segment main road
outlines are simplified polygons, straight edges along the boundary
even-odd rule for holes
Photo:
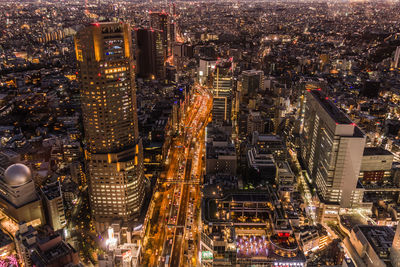
[[[197,257],[189,257],[189,240],[197,247],[199,234],[198,216],[197,212],[201,200],[199,184],[202,176],[203,164],[203,155],[205,139],[205,128],[209,120],[212,107],[212,96],[206,88],[195,85],[192,99],[187,108],[181,126],[182,130],[172,143],[163,177],[160,180],[152,200],[153,206],[149,211],[147,223],[145,227],[144,246],[144,259],[146,266],[182,266],[195,265]],[[191,252],[193,256],[197,253],[198,248],[194,247]]]

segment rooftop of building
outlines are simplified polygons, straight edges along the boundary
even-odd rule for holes
[[[263,74],[263,71],[262,70],[258,70],[252,69],[250,70],[244,70],[242,73],[242,75],[258,75]]]
[[[77,254],[76,250],[69,244],[64,241],[61,241],[54,246],[47,250],[46,251],[36,250],[32,253],[31,258],[32,262],[37,266],[47,266],[52,263],[56,263],[60,260],[59,259],[68,255],[75,254]],[[71,257],[69,262],[67,263],[73,263],[73,258]],[[76,258],[77,260],[77,255]]]
[[[202,206],[203,211],[202,216],[204,221],[213,222],[224,224],[232,222],[238,223],[261,224],[270,218],[270,212],[277,212],[278,208],[272,210],[271,206],[277,199],[276,195],[273,192],[271,188],[266,190],[234,190],[226,192],[221,196],[215,198],[215,196],[211,197],[207,197],[203,199]],[[259,210],[257,216],[241,216],[241,214],[232,214],[230,220],[225,220],[227,218],[219,217],[215,214],[233,211],[238,205],[250,210],[253,211],[257,205]],[[231,208],[225,204],[223,203],[231,203],[232,207]]]
[[[51,200],[61,196],[60,185],[58,181],[55,182],[50,184],[48,184],[42,187],[42,189],[41,189],[43,193],[48,200]]]
[[[91,23],[92,26],[104,26],[114,25],[118,25],[122,24],[118,22],[106,21],[103,21],[99,22]]]
[[[283,142],[283,141],[282,137],[278,135],[264,134],[259,134],[254,137],[257,138],[257,141],[270,142]]]
[[[364,150],[363,155],[366,156],[383,155],[391,155],[393,154],[389,151],[380,147],[365,147]]]
[[[214,141],[212,142],[219,141],[229,141],[229,136],[224,132],[220,129],[216,127],[210,127],[210,125],[207,129],[207,142],[209,142]]]
[[[343,226],[350,231],[357,225],[361,225],[368,224],[368,221],[359,214],[357,213],[353,213],[355,214],[343,214],[339,216],[339,219],[342,226]]]
[[[211,62],[217,61],[217,58],[212,57],[204,55],[201,55],[200,60]]]
[[[361,225],[357,225],[354,229],[355,232],[361,231],[380,259],[385,260],[389,260],[390,249],[392,245],[395,233],[390,226],[379,226]]]
[[[339,124],[352,124],[352,122],[345,114],[345,113],[340,110],[321,90],[317,89],[318,90],[309,90],[309,91],[325,110],[331,117],[336,122]]]
[[[231,70],[232,66],[232,59],[220,59],[220,57],[217,61],[216,65],[218,69],[220,69],[221,72],[221,69],[228,69],[230,72],[232,69]]]
[[[232,194],[231,194],[224,199],[223,200],[224,202],[228,201],[229,202],[249,202],[253,203],[260,202],[266,202],[271,201],[271,199],[268,195],[264,194],[259,194],[255,192],[237,192]]]
[[[232,145],[234,144],[229,143],[225,146],[221,146],[214,142],[207,143],[206,150],[207,151],[206,153],[207,159],[216,159],[220,156],[236,156],[235,149],[236,148]]]
[[[275,168],[275,161],[273,156],[271,152],[267,149],[259,149],[254,147],[250,149],[249,149],[247,153],[248,164],[254,167],[257,166],[257,167],[268,166],[274,166]]]
[[[291,168],[290,167],[289,163],[286,161],[278,161],[277,163],[278,171],[280,175],[294,175],[294,174]]]

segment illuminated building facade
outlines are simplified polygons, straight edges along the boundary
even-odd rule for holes
[[[86,145],[85,155],[87,171],[89,178],[89,190],[92,211],[98,230],[103,231],[115,220],[129,222],[139,214],[144,199],[144,185],[142,144],[139,139],[136,106],[136,91],[130,29],[127,24],[119,23],[95,23],[81,30],[77,35],[75,41],[81,88],[81,97]]]
[[[276,194],[269,187],[267,191],[255,191],[241,190],[233,191],[219,198],[204,198],[202,205],[202,217],[203,221],[200,244],[200,266],[306,266],[306,259],[303,253],[294,237],[292,228],[281,207],[274,204],[278,202]]]
[[[135,48],[136,56],[136,72],[139,77],[153,79],[157,79],[161,80],[165,78],[165,57],[163,49],[162,33],[160,30],[148,29],[135,29],[136,50]]]
[[[311,90],[306,92],[305,106],[304,127],[301,137],[301,157],[305,165],[313,183],[316,184],[317,192],[321,202],[327,204],[326,207],[331,206],[332,210],[323,208],[319,218],[332,215],[336,217],[338,208],[349,208],[362,202],[362,191],[357,189],[357,185],[365,143],[365,134],[341,111],[319,90]]]
[[[390,179],[391,175],[391,171],[394,155],[390,152],[382,148],[378,147],[366,147],[364,150],[363,155],[359,178],[363,184],[372,184],[381,183],[386,181]]]
[[[230,60],[224,60],[217,62],[214,72],[213,77],[213,84],[212,88],[213,98],[213,107],[212,111],[213,117],[213,124],[216,125],[229,124],[231,120],[232,103],[233,93],[233,62]]]

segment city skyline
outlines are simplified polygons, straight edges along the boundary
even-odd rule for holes
[[[316,266],[399,267],[400,249],[400,26],[400,3],[396,1],[116,1],[108,0],[20,1],[0,2],[0,20],[4,22],[0,34],[0,240],[0,266],[100,266],[202,267],[215,266]]]

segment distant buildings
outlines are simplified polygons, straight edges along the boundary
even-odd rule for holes
[[[301,157],[313,182],[317,188],[317,193],[322,204],[319,211],[319,218],[322,219],[327,216],[336,216],[339,207],[345,208],[355,206],[362,202],[362,191],[357,190],[357,185],[365,143],[365,136],[363,132],[319,90],[311,90],[306,92],[304,126],[301,138]]]
[[[50,5],[40,0],[34,7],[26,1],[12,0],[3,5],[0,17],[4,24],[0,36],[0,205],[9,222],[27,220],[27,225],[47,224],[60,231],[66,224],[65,218],[72,214],[73,237],[83,229],[92,229],[92,219],[96,221],[98,230],[114,229],[114,234],[107,237],[118,241],[104,258],[98,257],[99,266],[150,264],[140,262],[142,250],[163,263],[168,262],[169,234],[162,253],[147,238],[135,244],[128,239],[137,233],[127,226],[132,221],[140,225],[144,216],[138,216],[144,199],[144,180],[152,186],[170,157],[171,146],[185,127],[183,122],[195,79],[212,90],[214,98],[213,124],[230,136],[222,139],[207,128],[204,188],[203,229],[201,253],[194,255],[195,238],[186,229],[180,265],[198,255],[203,265],[248,265],[299,266],[307,261],[298,255],[307,251],[309,266],[342,264],[344,252],[338,239],[323,248],[327,236],[312,228],[300,227],[316,223],[316,219],[339,220],[339,225],[350,236],[345,215],[350,214],[364,219],[361,224],[396,225],[400,208],[400,68],[399,25],[400,13],[395,1],[367,1],[360,3],[334,3],[326,12],[326,3],[285,1],[276,3],[215,1],[200,3],[181,1],[168,12],[150,12],[146,10],[166,8],[164,1],[137,1],[124,5],[112,5],[99,0],[83,11],[72,0]],[[363,261],[373,266],[383,264],[390,265],[387,256],[389,251],[392,266],[400,263],[397,229],[392,246],[382,230],[356,231],[355,238],[362,240],[354,243]],[[43,228],[20,230],[29,255],[35,251],[37,265],[66,265],[64,261],[51,262],[60,254],[76,255],[50,234],[45,241],[39,236]],[[92,25],[78,33],[75,50],[79,65],[78,72],[71,62],[74,52],[73,34],[96,18],[109,21],[125,21],[135,25],[135,49],[131,49],[130,30],[124,23],[101,23]],[[21,179],[3,174],[4,169],[17,162],[26,162],[33,174],[23,174]],[[93,249],[91,237],[86,236],[78,241],[85,259]],[[227,193],[235,188],[248,189],[272,188],[270,191]],[[88,185],[93,216],[87,216],[86,191]],[[8,237],[0,235],[4,241],[0,255],[11,248]],[[48,241],[59,244],[60,248],[50,249],[39,247]],[[180,172],[191,165],[179,158]],[[137,123],[138,119],[145,155],[143,159]],[[8,230],[14,226],[2,220],[2,226]],[[86,134],[80,130],[82,114]],[[134,70],[139,79],[136,93]],[[192,213],[188,224],[196,222]],[[148,179],[143,179],[143,168]]]
[[[171,40],[171,29],[174,30],[174,29],[170,27],[170,21],[169,14],[164,11],[160,12],[153,12],[149,11],[150,17],[150,26],[152,29],[159,30],[161,34],[162,38],[162,42],[164,54],[165,59],[171,55],[171,41],[175,41],[176,40]]]
[[[81,96],[86,143],[85,157],[89,176],[89,186],[91,207],[98,230],[104,231],[114,220],[131,221],[140,213],[144,195],[143,155],[141,142],[139,138],[136,105],[136,91],[132,59],[131,34],[128,24],[118,23],[95,23],[79,31],[76,37],[76,54],[79,70],[79,77],[81,84]]]

